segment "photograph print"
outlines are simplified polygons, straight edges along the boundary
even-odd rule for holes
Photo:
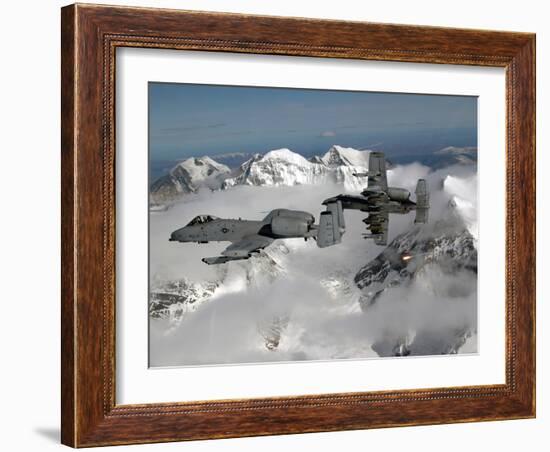
[[[410,357],[477,353],[477,263],[478,259],[477,168],[477,96],[465,96],[149,82],[148,88],[149,184],[149,367],[189,366]]]

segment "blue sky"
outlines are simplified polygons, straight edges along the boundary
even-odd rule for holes
[[[390,154],[431,152],[446,146],[475,146],[477,142],[477,101],[476,97],[296,89],[162,83],[150,82],[149,87],[149,131],[150,157],[152,161],[177,160],[191,156],[210,155],[238,152],[265,152],[273,148],[287,147],[304,155],[324,153],[333,143],[358,148],[376,147]]]

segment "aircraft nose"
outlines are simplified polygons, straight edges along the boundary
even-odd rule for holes
[[[171,233],[169,240],[170,241],[184,241],[184,235],[182,229],[179,229]]]

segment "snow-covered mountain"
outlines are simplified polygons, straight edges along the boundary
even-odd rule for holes
[[[257,154],[241,166],[234,177],[228,178],[223,182],[222,188],[226,189],[236,185],[271,186],[313,185],[327,183],[342,183],[347,191],[359,191],[365,182],[353,176],[354,172],[366,171],[368,164],[368,157],[369,151],[360,151],[350,148],[344,148],[340,146],[333,146],[323,157],[315,156],[308,160],[302,156],[286,148],[271,151],[264,155]]]
[[[338,183],[344,185],[345,191],[360,191],[365,182],[352,173],[365,171],[368,167],[368,150],[361,151],[334,145],[326,154],[308,159],[286,148],[269,151],[265,154],[255,154],[233,171],[227,166],[217,162],[210,157],[190,158],[178,164],[166,175],[158,179],[151,185],[150,194],[152,204],[161,204],[175,201],[187,194],[194,193],[203,186],[213,190],[226,189],[239,185],[264,186],[278,186],[309,185],[328,183]]]
[[[149,303],[149,314],[151,318],[165,318],[170,320],[173,327],[179,324],[186,313],[194,311],[203,302],[211,298],[217,288],[219,283],[216,281],[206,281],[200,284],[193,283],[184,278],[173,281],[152,281]]]
[[[439,220],[432,229],[416,225],[406,232],[398,236],[389,244],[385,250],[359,270],[355,278],[356,285],[364,292],[360,301],[362,308],[366,309],[374,304],[384,292],[396,286],[401,286],[413,278],[425,265],[436,263],[445,273],[453,273],[464,269],[477,273],[477,252],[474,239],[466,227],[443,220]]]
[[[235,177],[226,179],[223,184],[223,188],[226,189],[236,185],[272,186],[307,184],[312,184],[319,183],[326,178],[327,172],[325,166],[312,163],[307,160],[302,156],[287,149],[279,149],[270,151],[264,155],[257,154],[241,165]]]
[[[164,258],[151,277],[150,314],[153,338],[152,365],[204,364],[230,362],[251,362],[461,353],[475,348],[476,333],[477,243],[476,174],[462,167],[447,172],[432,172],[428,175],[433,203],[428,225],[412,225],[413,218],[402,218],[401,230],[395,217],[393,232],[405,231],[394,238],[385,249],[360,238],[361,225],[358,217],[346,212],[349,228],[342,246],[320,251],[312,242],[280,240],[250,259],[204,269],[205,273],[193,276],[193,261],[187,251],[191,244],[181,247],[181,260],[190,262],[174,275],[174,261]],[[361,190],[365,182],[351,173],[368,169],[369,152],[334,146],[326,154],[308,159],[287,149],[273,150],[264,155],[257,154],[232,171],[209,158],[189,159],[172,170],[171,177],[180,166],[185,177],[168,183],[182,185],[177,194],[192,193],[204,186],[216,191],[205,201],[199,196],[194,202],[210,207],[213,197],[224,207],[231,199],[231,213],[236,209],[235,199],[249,207],[251,199],[273,204],[274,193],[302,193],[305,209],[319,196],[317,184],[339,182],[348,190]],[[180,221],[178,209],[199,209],[192,203],[183,203],[155,215],[158,225],[171,216],[170,224]],[[419,178],[418,167],[396,167],[388,172],[401,182]],[[171,266],[171,276],[163,276],[166,264]],[[285,186],[304,185],[288,190]],[[160,234],[166,240],[168,229]],[[269,190],[255,187],[272,186]],[[280,298],[281,293],[293,295]]]
[[[170,321],[170,326],[174,327],[179,325],[187,313],[193,312],[203,304],[217,297],[246,288],[259,287],[273,282],[286,271],[280,263],[281,259],[290,252],[283,242],[274,245],[268,249],[260,252],[248,260],[237,262],[232,266],[220,266],[216,279],[197,282],[188,280],[186,277],[176,280],[153,279],[151,286],[149,305],[149,317],[156,319],[166,319]]]
[[[432,225],[417,225],[396,237],[378,256],[360,269],[355,277],[355,282],[362,292],[359,302],[363,311],[368,315],[380,304],[387,304],[380,309],[398,313],[403,306],[418,304],[433,298],[439,300],[430,314],[435,318],[412,325],[407,322],[398,326],[392,325],[371,347],[381,356],[427,355],[457,353],[469,337],[476,333],[475,306],[477,283],[477,251],[475,241],[455,204],[451,202],[445,215]],[[445,328],[435,328],[438,308],[442,317],[450,304],[460,312],[470,314],[444,320]],[[391,303],[400,303],[392,308]]]
[[[286,148],[272,150],[264,154],[254,154],[238,167],[233,169],[208,157],[189,158],[172,168],[168,174],[154,181],[150,188],[151,204],[163,204],[175,201],[187,194],[194,193],[201,187],[206,187],[212,190],[228,189],[237,185],[260,186],[278,186],[311,185],[331,183],[341,184],[347,192],[361,192],[366,180],[353,176],[353,173],[367,171],[370,151],[334,145],[323,155],[316,155],[308,159]],[[439,159],[434,168],[457,164],[470,165],[477,161],[477,147],[454,147],[450,146],[432,154]],[[247,153],[221,154],[222,159],[234,156],[246,159]],[[387,163],[388,173],[391,174],[392,165]],[[235,160],[229,159],[227,163]]]
[[[467,146],[469,147],[464,147],[448,146],[433,153],[438,159],[436,164],[432,165],[435,168],[440,168],[454,164],[467,165],[472,165],[477,163],[477,147]]]
[[[273,283],[286,272],[284,262],[289,252],[288,247],[282,242],[278,242],[247,260],[236,262],[231,266],[219,266],[216,278],[202,281],[192,281],[184,277],[177,280],[169,280],[154,278],[151,283],[151,287],[149,299],[149,316],[151,320],[163,321],[167,322],[167,333],[176,330],[186,318],[210,303],[215,303],[216,299],[246,290],[255,289]],[[258,339],[262,342],[266,350],[273,350],[277,348],[288,319],[286,314],[280,315],[268,315],[257,324]]]
[[[153,203],[160,203],[172,201],[183,195],[196,192],[200,187],[207,187],[213,189],[218,189],[225,178],[230,172],[230,168],[225,165],[221,164],[206,156],[198,158],[190,158],[180,163],[170,170],[168,174],[156,180],[150,187],[150,198]]]
[[[349,166],[354,166],[364,168],[368,168],[368,163],[370,151],[364,150],[357,150],[353,148],[348,148],[336,145],[335,145],[330,148],[328,152],[321,157],[321,161],[326,165],[330,167]]]
[[[216,154],[215,158],[217,162],[221,163],[231,168],[237,168],[243,163],[248,160],[254,155],[253,153],[239,152],[230,152],[222,154]]]
[[[476,242],[465,224],[461,209],[451,200],[444,216],[427,225],[416,225],[396,237],[382,252],[359,268],[344,270],[327,267],[327,272],[316,275],[320,288],[336,301],[329,308],[334,314],[327,313],[328,318],[339,317],[338,306],[362,312],[365,332],[373,337],[369,347],[378,356],[428,355],[458,353],[468,340],[474,340],[477,329],[476,317],[477,259]],[[173,281],[153,281],[150,302],[150,318],[168,322],[170,330],[177,329],[186,318],[218,302],[227,303],[231,296],[239,297],[274,284],[280,284],[292,272],[293,251],[281,240],[249,260],[219,266],[216,278],[194,283],[184,279]],[[295,319],[290,311],[266,312],[266,317],[258,322],[256,329],[258,347],[275,354],[280,345],[288,346],[286,335],[299,328],[300,319]],[[352,347],[364,348],[370,343],[356,342],[334,348],[337,357],[355,356]],[[305,341],[309,341],[306,332],[300,333]]]

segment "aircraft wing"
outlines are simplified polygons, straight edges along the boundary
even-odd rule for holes
[[[387,180],[386,169],[384,153],[380,152],[371,152],[369,156],[368,181],[368,188],[371,189],[379,188],[384,191],[388,189]]]
[[[273,239],[268,237],[257,235],[256,234],[244,237],[243,239],[233,243],[224,250],[221,254],[228,257],[235,258],[245,258],[249,257],[250,253],[260,250],[270,245],[273,241]]]
[[[389,220],[389,216],[387,212],[374,212],[369,214],[369,216],[363,220],[367,225],[367,229],[371,232],[367,234],[364,234],[364,238],[370,238],[374,239],[375,244],[383,246],[387,245],[388,228]]]

